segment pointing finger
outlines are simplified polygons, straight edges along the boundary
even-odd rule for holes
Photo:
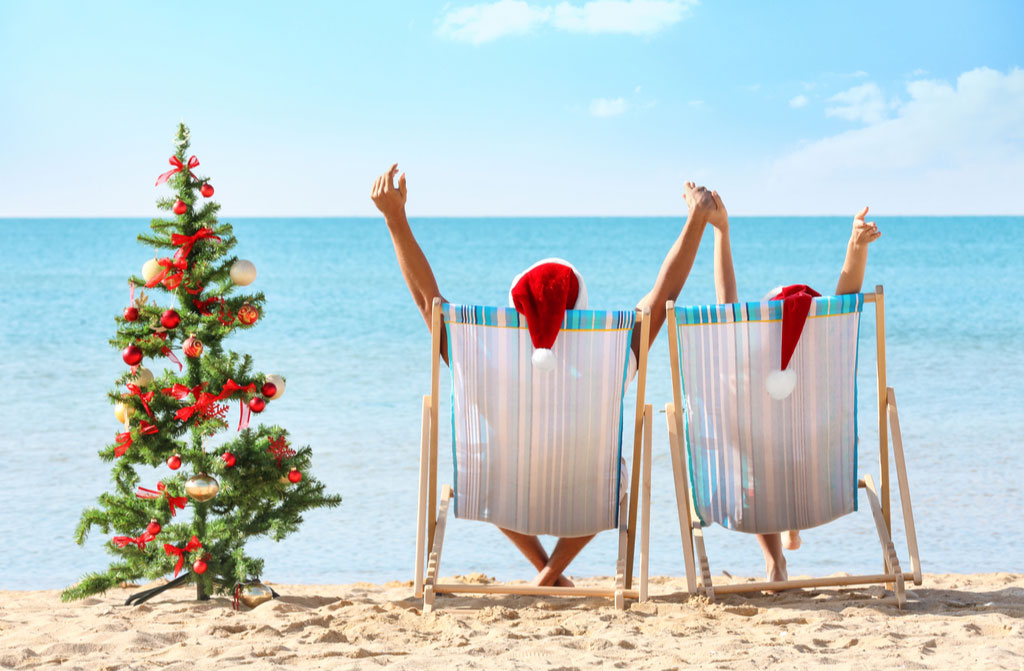
[[[866,216],[869,210],[868,206],[865,206],[855,217],[855,219],[863,220]]]

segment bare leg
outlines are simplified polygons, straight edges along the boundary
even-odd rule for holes
[[[767,580],[772,582],[781,581],[786,581],[788,577],[786,570],[786,561],[782,550],[781,535],[777,533],[772,534],[757,534],[757,538],[765,558],[766,566]]]
[[[783,535],[783,546],[789,550],[796,550],[800,548],[802,544],[802,540],[799,534],[799,530],[788,530]]]
[[[543,571],[550,561],[548,555],[537,536],[523,534],[499,527],[500,531],[505,534],[538,571]],[[572,586],[571,581],[560,575],[561,570],[558,571],[556,579],[550,583],[560,586]]]
[[[534,581],[535,585],[546,586],[554,585],[563,586],[572,586],[572,583],[562,576],[562,572],[594,536],[590,535],[580,537],[560,538],[548,562],[540,571]]]

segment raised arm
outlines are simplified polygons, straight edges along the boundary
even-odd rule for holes
[[[737,303],[738,295],[730,243],[728,214],[723,202],[717,191],[712,191],[716,207],[709,218],[709,222],[714,228],[714,273],[717,302],[722,303]]]
[[[677,298],[690,272],[707,222],[716,205],[712,193],[703,187],[697,187],[692,181],[684,185],[684,195],[689,211],[686,221],[680,234],[663,261],[653,288],[639,303],[638,307],[650,306],[650,329],[649,344],[654,341],[666,318],[666,302]],[[639,357],[640,332],[637,328],[634,332],[631,345],[635,355]]]
[[[405,172],[399,176],[397,188],[394,184],[394,178],[397,172],[397,162],[387,172],[376,179],[371,192],[371,198],[376,206],[384,216],[391,238],[400,269],[415,302],[429,330],[431,323],[433,298],[441,296],[434,274],[430,265],[412,232],[405,211],[407,189]],[[442,332],[441,337],[442,358],[447,362],[447,340]]]
[[[853,228],[842,270],[839,277],[835,291],[836,295],[859,293],[862,287],[868,255],[868,245],[879,238],[881,234],[877,227],[875,222],[865,222],[865,218],[868,212],[868,207],[866,206],[854,217]]]

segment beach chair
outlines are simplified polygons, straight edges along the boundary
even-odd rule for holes
[[[423,612],[431,612],[436,595],[467,593],[611,597],[620,610],[626,598],[647,600],[652,410],[644,399],[650,312],[568,310],[553,349],[557,363],[552,371],[539,371],[531,366],[531,342],[522,316],[513,308],[451,305],[435,300],[432,314],[431,393],[423,397],[421,449],[414,588],[417,597],[423,597]],[[438,582],[447,515],[453,501],[456,518],[485,521],[526,534],[578,537],[617,528],[618,548],[614,583],[604,587],[542,587],[519,584],[471,584]],[[445,326],[452,379],[452,427],[454,486],[445,485],[437,502],[440,343],[441,323]],[[633,327],[642,329],[631,454],[622,451],[623,404]],[[628,494],[620,483],[620,458],[632,454]],[[638,522],[640,527],[639,586],[633,586],[633,562]]]
[[[905,579],[921,585],[921,571],[894,390],[886,385],[883,289],[878,285],[874,293],[815,298],[790,363],[799,380],[790,396],[778,401],[766,393],[765,380],[780,364],[782,300],[683,308],[668,304],[673,400],[666,408],[674,477],[689,592],[697,592],[694,548],[704,595],[713,600],[715,595],[751,591],[883,583],[894,592],[900,608],[905,602]],[[754,533],[772,533],[821,525],[857,509],[858,488],[863,489],[873,516],[883,554],[883,572],[875,574],[713,586],[703,539],[703,527],[715,522],[727,528]],[[875,303],[876,327],[880,490],[869,473],[857,477],[858,457],[856,380],[860,318],[864,303]],[[903,572],[891,539],[889,450],[890,433],[912,571]]]

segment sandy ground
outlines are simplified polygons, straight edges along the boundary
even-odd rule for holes
[[[684,580],[653,578],[650,603],[631,603],[625,612],[616,611],[609,600],[538,597],[438,597],[439,611],[424,617],[408,583],[274,586],[282,597],[249,610],[234,611],[226,597],[196,603],[193,587],[171,590],[136,608],[121,605],[133,589],[122,589],[74,603],[60,603],[58,591],[0,592],[0,668],[118,669],[360,669],[386,666],[401,669],[525,669],[564,670],[596,667],[646,669],[810,668],[826,665],[842,669],[1024,669],[1024,574],[926,575],[923,586],[913,588],[908,607],[901,612],[881,587],[809,590],[778,595],[726,596],[714,604],[684,595]],[[485,576],[468,576],[461,580],[486,582]],[[582,580],[578,584],[599,584],[600,580]]]

